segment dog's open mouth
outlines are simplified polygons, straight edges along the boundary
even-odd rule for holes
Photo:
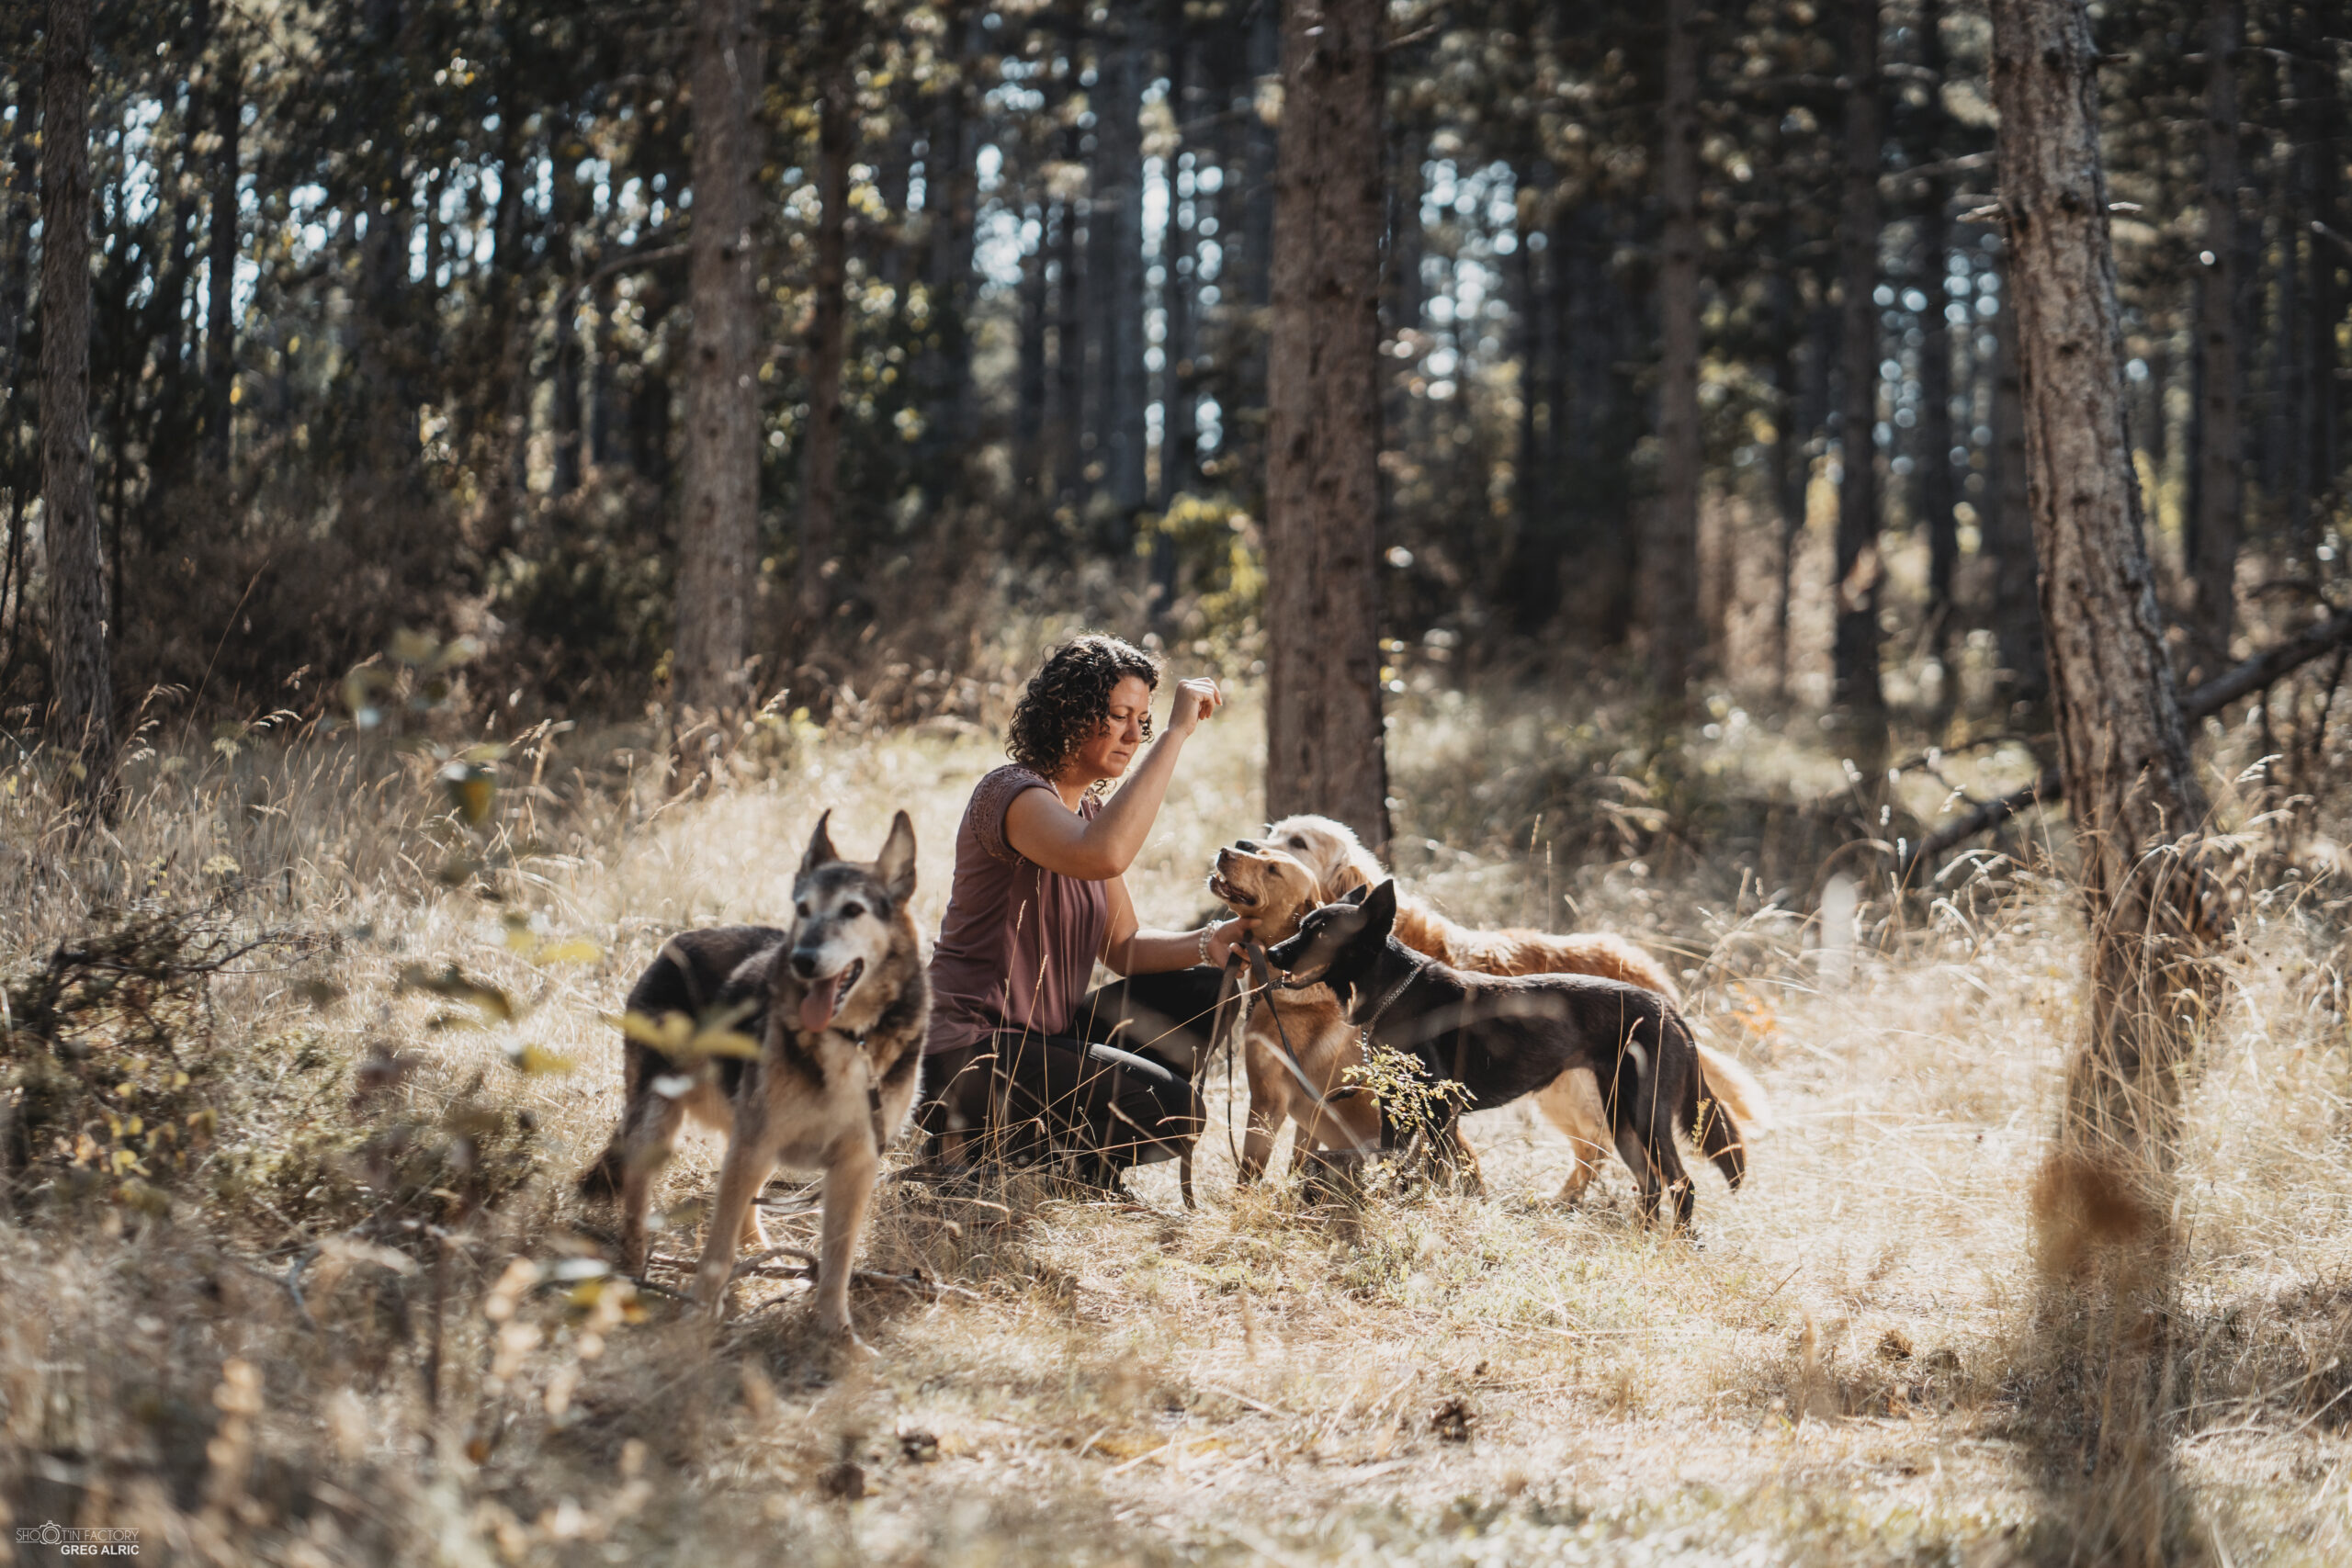
[[[857,983],[865,966],[863,959],[854,959],[845,968],[831,976],[809,980],[800,1003],[799,1021],[803,1031],[816,1032],[830,1028],[842,1000]]]
[[[1261,902],[1258,897],[1231,881],[1220,871],[1212,874],[1207,883],[1208,889],[1212,896],[1237,908],[1253,908]]]

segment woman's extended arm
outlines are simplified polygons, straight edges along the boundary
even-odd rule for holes
[[[1163,801],[1182,746],[1200,721],[1223,703],[1213,682],[1195,678],[1179,685],[1167,729],[1150,747],[1120,789],[1091,821],[1077,817],[1047,792],[1032,789],[1016,795],[1005,814],[1005,839],[1018,853],[1047,870],[1081,880],[1101,881],[1121,876],[1139,852]]]
[[[1101,961],[1114,973],[1123,976],[1167,972],[1205,963],[1222,967],[1228,953],[1248,935],[1248,921],[1238,919],[1205,927],[1208,941],[1203,944],[1203,931],[1171,931],[1140,929],[1122,876],[1108,879],[1109,921]]]

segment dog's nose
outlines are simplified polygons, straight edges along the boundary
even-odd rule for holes
[[[1233,847],[1246,853],[1254,853],[1259,852],[1260,846],[1254,841],[1246,839],[1236,841]]]
[[[813,976],[817,968],[816,955],[812,953],[804,951],[794,951],[790,960],[792,969],[797,976],[804,980]]]

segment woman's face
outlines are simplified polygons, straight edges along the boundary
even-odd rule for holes
[[[1080,745],[1070,766],[1089,782],[1121,778],[1144,741],[1152,694],[1152,687],[1137,676],[1124,677],[1110,693],[1104,721],[1095,734]]]

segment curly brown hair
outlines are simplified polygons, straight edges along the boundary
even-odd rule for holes
[[[1140,679],[1156,691],[1160,671],[1149,654],[1120,638],[1102,634],[1083,634],[1053,649],[1017,702],[1011,719],[1007,750],[1012,761],[1051,779],[1105,723],[1109,696],[1121,681],[1129,677]],[[1148,711],[1141,723],[1147,741],[1153,731]]]

